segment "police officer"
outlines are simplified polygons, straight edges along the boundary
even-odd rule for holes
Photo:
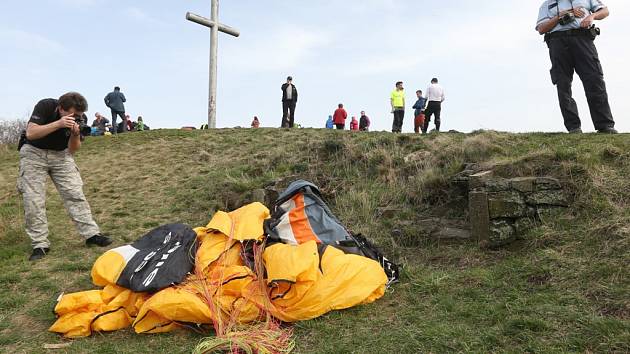
[[[601,133],[617,133],[610,108],[602,69],[594,42],[595,37],[599,34],[599,30],[592,24],[596,20],[601,20],[609,16],[609,10],[600,0],[546,0],[540,8],[536,29],[541,35],[545,34],[545,40],[548,46],[552,64],[551,77],[553,84],[557,86],[558,98],[566,129],[571,133],[582,133],[581,124],[576,103],[572,96],[572,82],[575,71],[583,83],[592,119],[596,130]]]
[[[84,237],[87,246],[95,245],[103,247],[112,243],[112,239],[102,235],[92,216],[89,205],[82,190],[83,183],[78,169],[72,156],[81,146],[80,130],[76,120],[82,117],[88,106],[85,98],[77,92],[70,92],[57,99],[45,99],[38,102],[33,111],[27,127],[25,144],[20,147],[20,168],[17,186],[23,197],[24,205],[26,232],[31,239],[33,250],[29,260],[33,261],[44,257],[50,250],[45,202],[46,180],[49,175],[60,195],[66,209],[77,228],[80,235]]]

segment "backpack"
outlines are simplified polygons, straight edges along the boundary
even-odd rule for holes
[[[268,239],[268,243],[279,242],[296,245],[305,243],[309,241],[314,241],[320,245],[328,245],[340,249],[346,253],[360,255],[376,261],[382,266],[391,284],[399,279],[399,270],[397,265],[387,259],[373,244],[360,234],[356,235],[347,230],[332,212],[324,200],[318,187],[309,181],[299,180],[290,184],[286,190],[279,195],[272,208],[271,218],[264,221],[264,229]]]
[[[118,253],[125,259],[126,263],[116,282],[119,286],[138,292],[146,292],[153,293],[172,285],[181,283],[188,273],[192,272],[197,249],[196,234],[189,226],[182,224],[167,224],[159,227],[151,231],[130,245],[120,247],[109,251]]]

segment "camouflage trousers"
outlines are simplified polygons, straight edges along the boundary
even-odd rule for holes
[[[25,224],[26,232],[31,239],[33,248],[46,248],[50,246],[48,238],[48,227],[46,213],[46,186],[47,176],[50,176],[63,201],[65,208],[76,226],[79,234],[83,237],[88,238],[101,232],[93,219],[89,205],[83,193],[83,183],[77,166],[72,156],[67,150],[59,151],[40,149],[26,143],[20,150],[20,170],[17,185],[18,191],[23,195],[25,218]]]

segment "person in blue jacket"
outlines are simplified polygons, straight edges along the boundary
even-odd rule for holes
[[[415,133],[419,133],[421,128],[424,135],[426,132],[423,127],[424,123],[424,113],[427,101],[427,98],[423,97],[423,92],[419,89],[416,93],[418,99],[412,108],[414,109],[414,129]]]
[[[333,119],[332,115],[329,115],[328,120],[326,122],[326,129],[333,129],[334,127]]]

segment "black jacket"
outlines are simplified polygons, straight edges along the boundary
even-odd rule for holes
[[[283,94],[282,95],[282,101],[289,101],[286,96],[286,90],[288,83],[286,83],[282,85],[281,89]],[[297,102],[298,98],[298,93],[296,88],[295,85],[291,84],[293,88],[292,100],[291,101]]]

